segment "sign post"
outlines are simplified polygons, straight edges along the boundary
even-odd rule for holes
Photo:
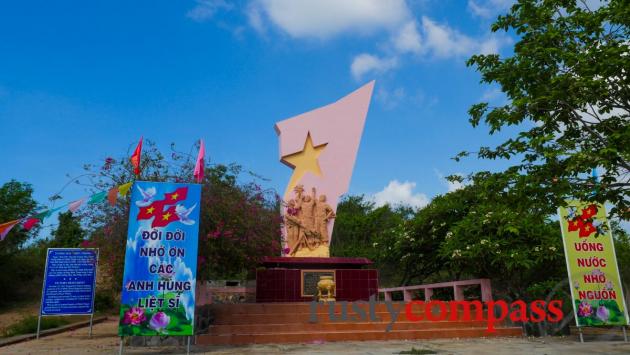
[[[622,326],[624,334],[624,340],[627,341],[625,326],[629,324],[629,320],[621,283],[610,225],[607,219],[606,212],[604,205],[577,201],[568,201],[568,207],[559,209],[560,221],[574,312],[577,327],[580,333],[580,339],[583,343],[582,327],[591,326]]]
[[[73,248],[48,248],[43,284],[41,302],[36,337],[39,338],[41,326],[41,320],[43,316],[84,315],[90,315],[90,326],[89,335],[92,336],[92,326],[94,311],[94,301],[99,250],[95,249]]]
[[[195,293],[198,238],[198,226],[201,185],[191,184],[162,183],[136,181],[132,189],[128,233],[125,255],[125,261],[119,325],[119,335],[121,339],[120,353],[124,336],[194,336]]]

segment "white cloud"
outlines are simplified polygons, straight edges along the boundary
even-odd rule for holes
[[[481,98],[484,101],[493,101],[500,97],[501,93],[502,94],[501,90],[497,87],[493,87],[484,91]]]
[[[196,0],[196,6],[189,11],[188,10],[187,16],[192,19],[196,21],[201,22],[208,20],[213,17],[216,12],[220,10],[231,10],[235,5],[228,3],[224,0]]]
[[[422,24],[425,40],[425,44],[435,57],[442,58],[467,55],[475,50],[477,43],[471,38],[445,25],[440,25],[425,16],[422,19]]]
[[[429,203],[429,199],[425,194],[412,192],[416,186],[415,182],[406,181],[402,183],[397,180],[392,180],[383,190],[373,195],[373,197],[376,207],[380,207],[387,204],[392,205],[407,205],[416,208],[420,208],[425,206]]]
[[[398,26],[410,17],[410,12],[405,0],[346,0],[342,1],[336,0],[257,0],[253,2],[264,12],[272,23],[292,37],[301,38],[311,37],[325,39],[349,31],[364,33],[369,33],[382,28],[392,28]]]
[[[488,102],[492,106],[500,106],[508,104],[510,102],[508,98],[505,93],[501,91],[499,87],[493,86],[484,90],[482,96],[481,94],[480,100],[484,102]]]
[[[467,185],[463,182],[455,181],[451,181],[444,179],[447,186],[448,192],[452,192],[458,190],[462,188]],[[462,175],[460,174],[455,174],[458,175]]]
[[[466,182],[460,182],[454,181],[454,182],[447,180],[445,176],[439,171],[439,170],[435,169],[434,170],[436,174],[440,180],[447,188],[447,192],[452,192],[460,189],[468,185]],[[451,175],[457,175],[462,177],[465,175],[461,173],[455,173]]]
[[[250,3],[246,10],[246,13],[250,26],[256,30],[257,32],[262,33],[266,32],[266,28],[263,19],[260,8],[256,6],[252,3]]]
[[[421,37],[417,30],[416,21],[410,21],[402,27],[395,37],[393,38],[394,46],[399,52],[404,53],[408,52],[411,53],[418,53],[422,50],[421,41]]]
[[[351,72],[353,76],[356,80],[360,80],[364,75],[371,72],[378,73],[382,73],[387,71],[397,66],[397,57],[385,58],[380,58],[370,54],[364,53],[356,56],[353,60],[351,66]]]
[[[484,18],[489,18],[497,15],[502,12],[505,12],[514,4],[515,0],[468,0],[468,9],[475,15]]]
[[[476,51],[481,54],[498,54],[501,47],[505,44],[511,44],[512,40],[508,37],[504,35],[499,35],[493,34],[481,42],[477,50]]]
[[[505,44],[511,43],[511,39],[504,35],[493,35],[489,36],[485,39],[470,37],[452,28],[445,24],[439,24],[425,16],[421,18],[424,38],[424,45],[427,51],[437,58],[443,58],[467,56],[474,53],[489,54],[498,53],[501,46]]]
[[[204,21],[214,17],[218,11],[229,11],[237,8],[245,16],[250,27],[266,37],[274,27],[294,39],[316,39],[325,40],[341,35],[387,34],[386,40],[377,43],[377,50],[371,54],[369,50],[354,57],[350,66],[351,75],[359,81],[365,75],[373,75],[382,74],[397,67],[408,54],[430,56],[437,59],[459,58],[476,53],[497,53],[502,46],[510,41],[507,35],[488,35],[484,38],[468,36],[445,24],[439,23],[425,16],[418,19],[411,11],[406,0],[249,0],[243,5],[236,5],[226,0],[196,0],[196,5],[187,15],[195,21]],[[483,13],[483,6],[504,7],[513,0],[470,0],[469,5],[475,11]],[[242,26],[234,29],[235,35],[240,36],[243,30]]]
[[[404,88],[400,87],[397,88],[392,91],[387,90],[382,86],[380,85],[375,97],[378,102],[386,109],[391,109],[395,108],[405,100],[407,95]]]
[[[446,184],[447,182],[448,192],[452,192],[460,189],[464,187],[465,186],[462,182],[454,181],[455,182],[449,181],[447,179]]]
[[[419,55],[424,54],[439,59],[456,58],[468,56],[475,53],[488,54],[498,53],[501,47],[513,41],[507,35],[493,34],[485,38],[474,38],[466,35],[444,24],[440,24],[423,15],[421,28],[423,33],[419,32],[415,21],[407,21],[391,38],[391,42],[386,48],[388,55],[385,59],[375,55],[364,53],[355,57],[350,68],[354,78],[358,80],[368,73],[377,74],[383,73],[396,67],[403,54],[410,53]]]

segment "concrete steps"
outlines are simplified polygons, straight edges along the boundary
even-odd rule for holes
[[[428,320],[412,321],[406,319],[404,305],[395,305],[395,309],[401,309],[395,323],[391,324],[391,316],[384,303],[373,304],[373,311],[378,320],[370,321],[369,308],[368,303],[360,305],[366,312],[366,318],[360,320],[349,304],[347,310],[348,320],[341,321],[342,305],[339,303],[335,304],[334,315],[335,319],[330,319],[328,305],[316,307],[317,322],[312,322],[311,305],[307,303],[259,303],[255,304],[236,304],[212,305],[210,310],[215,320],[206,334],[197,335],[196,343],[202,345],[231,345],[269,343],[285,343],[380,340],[487,337],[492,336],[522,336],[521,327],[507,327],[497,323],[495,332],[489,333],[486,329],[487,323],[483,321],[446,320],[433,322]],[[414,308],[414,315],[421,315],[426,319],[426,312]],[[391,331],[386,331],[389,325]]]
[[[331,331],[353,331],[376,330],[385,331],[388,326],[393,330],[418,330],[441,329],[466,328],[478,328],[487,326],[484,321],[454,321],[430,322],[418,322],[398,321],[390,325],[388,322],[365,322],[309,323],[283,324],[251,324],[229,325],[214,325],[209,328],[209,334],[217,335],[226,334],[255,334],[267,332],[271,330],[284,333],[303,332],[314,332],[318,331],[322,332]]]

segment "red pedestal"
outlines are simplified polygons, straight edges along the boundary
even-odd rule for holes
[[[312,296],[303,297],[302,292],[303,272],[323,271],[327,270],[334,271],[336,287],[335,297],[337,301],[347,301],[368,300],[371,295],[377,296],[378,290],[378,270],[365,268],[373,263],[367,258],[340,258],[336,257],[328,258],[268,257],[263,260],[256,274],[256,302],[308,302],[313,300]]]

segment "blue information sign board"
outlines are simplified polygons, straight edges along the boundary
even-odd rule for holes
[[[48,248],[40,312],[42,316],[55,315],[84,315],[93,313],[97,263],[98,263],[98,249],[62,248]]]

